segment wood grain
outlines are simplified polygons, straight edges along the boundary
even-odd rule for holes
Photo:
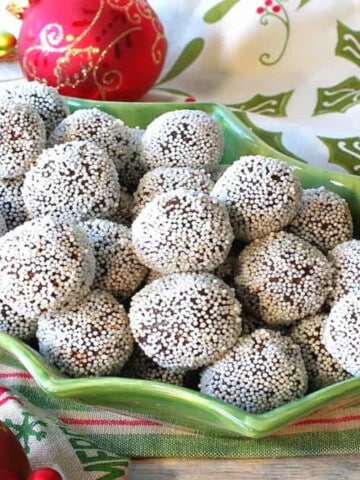
[[[350,456],[319,457],[249,460],[209,460],[203,459],[199,460],[179,459],[155,459],[133,460],[130,469],[130,480],[291,480],[360,480],[360,456],[352,455]]]

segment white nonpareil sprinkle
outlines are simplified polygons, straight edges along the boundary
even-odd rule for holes
[[[299,345],[308,375],[309,381],[309,386],[310,392],[350,378],[352,376],[343,369],[335,358],[333,358],[327,350],[322,340],[322,334],[325,323],[328,317],[324,312],[316,315],[307,317],[303,319],[299,322],[292,326],[290,333],[292,340]]]
[[[132,295],[142,282],[147,272],[147,268],[140,263],[134,251],[131,239],[131,231],[126,227],[122,225],[116,224],[107,220],[96,219],[87,222],[82,225],[93,248],[96,261],[96,272],[93,287],[107,291],[118,297],[125,299]]]
[[[134,195],[134,201],[133,212],[136,216],[144,207],[147,204],[157,196],[173,190],[182,189],[200,192],[209,194],[214,185],[209,173],[207,173],[203,170],[186,167],[160,167],[150,171],[141,178],[138,188]]]
[[[23,188],[23,196],[26,207],[33,217],[41,216],[49,214],[55,217],[74,220],[83,220],[93,217],[105,216],[110,212],[117,208],[120,195],[120,188],[115,167],[113,163],[105,152],[93,143],[85,141],[74,141],[59,145],[45,151],[38,159],[36,164],[26,175]]]
[[[333,287],[331,290],[327,301],[329,305],[333,305],[337,301],[341,299],[344,295],[352,291],[356,291],[360,289],[360,240],[351,240],[338,245],[328,253],[328,259],[331,265],[333,277]]]
[[[45,130],[44,123],[34,109],[28,105],[14,103],[3,99],[0,103],[0,178],[15,178],[24,175],[35,162],[37,158],[45,147]]]
[[[42,83],[36,81],[17,83],[12,86],[6,88],[6,90],[1,93],[0,98],[6,98],[12,102],[25,103],[31,106],[39,115],[44,122],[47,136],[51,133],[58,123],[62,121],[70,112],[64,98],[60,96],[57,90]]]
[[[360,297],[359,290],[350,293],[342,297],[332,308],[324,327],[323,336],[323,341],[328,351],[339,363],[344,369],[352,375],[358,377],[360,376],[360,356],[359,352],[360,342]]]
[[[308,243],[292,234],[284,232],[278,232],[254,241],[243,250],[238,259],[235,283],[239,300],[251,313],[261,318],[270,325],[287,325],[306,316],[316,314],[325,302],[331,283],[331,269],[326,257],[317,249]]]
[[[248,412],[255,413],[261,413],[269,411],[304,395],[307,388],[307,376],[304,363],[301,355],[299,346],[295,345],[289,338],[283,336],[279,333],[263,329],[258,329],[253,334],[241,336],[234,347],[229,350],[223,358],[203,371],[201,375],[200,386],[201,392],[241,408]]]
[[[116,301],[110,294],[96,289],[88,295],[80,304],[73,308],[51,315],[40,316],[37,334],[40,353],[44,355],[47,360],[54,364],[64,373],[73,377],[85,377],[118,374],[132,353],[133,345],[133,340],[130,329],[127,315],[123,306]]]
[[[272,232],[280,231],[294,218],[300,206],[302,190],[300,183],[286,164],[274,159],[258,155],[256,156],[244,156],[234,163],[227,169],[216,183],[210,195],[222,201],[227,207],[234,232],[235,238],[248,242],[265,236]]]
[[[220,358],[236,341],[241,332],[241,307],[232,290],[224,282],[212,275],[192,274],[173,274],[156,280],[145,287],[132,297],[129,315],[131,328],[135,339],[147,356],[163,367],[175,369],[181,368],[192,369],[210,364]]]
[[[63,222],[59,222],[49,217],[45,217],[27,222],[4,235],[0,240],[0,297],[3,302],[8,305],[20,315],[32,317],[48,312],[52,312],[76,303],[89,292],[95,273],[95,260],[92,249],[84,232],[76,226]]]
[[[288,227],[289,231],[302,238],[318,248],[322,251],[326,252],[341,243],[351,239],[353,232],[353,224],[351,214],[347,202],[337,194],[328,190],[324,187],[319,187],[321,188],[304,190],[303,194],[301,207],[299,211]]]
[[[204,167],[210,169],[219,163],[223,153],[224,144],[224,140],[222,132],[216,121],[209,115],[201,110],[184,110],[177,110],[165,113],[159,116],[148,125],[142,139],[142,145],[143,161],[149,170],[162,166],[167,167],[182,167],[186,166],[196,168]]]
[[[151,269],[164,273],[195,271],[211,271],[223,262],[230,250],[233,239],[233,234],[228,214],[225,208],[219,201],[204,194],[182,190],[176,190],[158,196],[148,203],[135,220],[132,226],[132,237],[135,250],[140,260]]]

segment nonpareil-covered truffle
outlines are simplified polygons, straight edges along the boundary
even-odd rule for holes
[[[137,378],[145,380],[156,381],[179,386],[183,386],[187,370],[183,369],[177,370],[172,370],[164,368],[158,365],[144,354],[144,353],[136,344],[134,350],[129,360],[121,372],[121,376],[132,378]]]
[[[328,305],[332,305],[347,293],[360,289],[360,240],[352,240],[338,245],[328,253],[328,259],[331,265],[333,279],[332,286],[327,301]]]
[[[73,377],[84,377],[109,375],[119,373],[123,366],[130,356],[133,348],[133,340],[130,329],[127,315],[123,306],[114,299],[111,294],[98,290],[94,290],[75,307],[65,310],[53,315],[45,315],[40,317],[37,335],[40,353],[49,361],[54,364],[64,373]]]
[[[38,323],[38,319],[35,317],[25,317],[22,315],[20,315],[3,302],[0,299],[0,331],[7,333],[11,335],[24,341],[27,341],[35,337],[36,332]]]
[[[67,105],[63,97],[61,97],[56,89],[35,81],[27,82],[17,83],[9,87],[1,94],[0,98],[6,98],[12,102],[28,104],[35,110],[44,122],[47,136],[48,136],[58,123],[59,123],[70,113]]]
[[[156,197],[141,211],[132,226],[132,237],[135,251],[141,261],[150,268],[162,273],[197,271],[211,271],[224,261],[231,247],[233,236],[228,214],[224,206],[217,200],[202,193],[191,192],[184,190],[175,190]]]
[[[95,260],[92,249],[84,232],[79,228],[65,222],[59,222],[50,217],[43,217],[25,223],[9,232],[0,239],[0,297],[2,301],[13,309],[19,314],[28,317],[33,317],[49,312],[53,312],[77,303],[84,296],[88,293],[94,278],[95,270]]]
[[[129,128],[125,125],[123,121],[96,108],[82,109],[76,111],[64,119],[55,129],[48,140],[51,145],[55,145],[69,142],[77,140],[80,141],[91,141],[106,152],[118,170],[121,166],[123,159],[131,156],[132,152],[130,148],[132,144],[132,134]]]
[[[106,218],[111,221],[117,223],[130,227],[132,223],[133,216],[132,212],[134,201],[133,197],[125,188],[120,186],[120,197],[118,206],[107,214]]]
[[[310,391],[316,390],[341,381],[351,377],[330,354],[327,350],[322,340],[322,335],[324,326],[328,316],[325,312],[316,315],[307,317],[301,320],[293,326],[290,331],[290,335],[293,341],[300,346],[302,355],[308,375],[309,381],[309,387]]]
[[[338,361],[342,368],[354,376],[360,377],[360,357],[359,353],[360,339],[360,297],[359,290],[349,293],[344,296],[333,306],[324,326],[323,335],[323,341],[326,348],[333,357]]]
[[[134,193],[138,186],[140,180],[147,170],[147,169],[143,161],[142,152],[142,147],[141,140],[144,132],[145,131],[139,128],[130,128],[129,130],[130,136],[128,141],[127,154],[122,156],[121,162],[118,162],[117,169],[118,171],[120,184],[127,189],[130,193]]]
[[[240,240],[248,242],[265,236],[272,232],[280,231],[294,218],[300,206],[302,191],[299,180],[295,176],[287,165],[275,159],[258,155],[256,156],[244,156],[234,163],[227,169],[216,183],[211,195],[225,204],[228,210],[235,237]]]
[[[164,368],[179,369],[192,369],[211,364],[222,356],[236,341],[241,332],[241,307],[232,290],[223,282],[212,275],[194,274],[174,274],[163,277],[152,282],[133,296],[129,314],[131,328],[136,341],[147,356]]]
[[[302,238],[318,248],[325,253],[341,243],[351,239],[353,232],[353,224],[351,214],[347,202],[337,194],[328,190],[324,187],[319,187],[321,188],[304,190],[300,209],[288,227],[289,231]]]
[[[136,216],[144,207],[147,204],[157,196],[173,190],[182,189],[200,192],[209,194],[214,185],[209,174],[202,170],[186,167],[161,167],[152,170],[143,176],[135,193],[133,211]]]
[[[107,220],[99,219],[96,219],[86,222],[82,225],[94,250],[96,262],[96,272],[93,287],[100,288],[109,292],[118,297],[125,299],[132,295],[137,288],[139,287],[147,272],[147,268],[141,264],[134,251],[131,239],[131,231],[126,227]]]
[[[45,130],[44,123],[34,109],[28,105],[13,103],[9,101],[3,100],[0,104],[0,178],[15,178],[24,175],[29,168],[33,165],[45,146]]]
[[[251,334],[240,337],[237,342],[219,361],[203,370],[200,382],[200,391],[206,394],[224,401],[252,413],[262,413],[276,408],[304,395],[307,388],[307,375],[299,346],[295,344],[288,338],[283,336],[279,333],[264,329],[260,329]]]
[[[278,232],[254,241],[244,249],[238,258],[235,281],[238,297],[246,309],[254,315],[259,317],[270,325],[288,325],[299,319],[317,313],[324,303],[329,291],[331,280],[331,274],[330,265],[325,257],[320,251],[303,240],[290,233]]]
[[[55,217],[76,220],[83,220],[88,218],[105,216],[111,211],[117,208],[120,194],[120,189],[114,164],[103,150],[93,143],[84,141],[74,141],[59,145],[45,151],[38,159],[36,164],[26,175],[23,188],[23,196],[27,210],[34,217],[50,214]]]
[[[224,143],[223,135],[219,126],[211,116],[201,110],[174,110],[159,116],[148,125],[142,138],[142,145],[143,159],[144,163],[149,170],[162,166],[167,167],[182,167],[186,166],[196,168],[205,168],[210,169],[219,163],[223,153]]]
[[[22,224],[29,219],[29,217],[22,195],[22,189],[24,178],[20,176],[19,178],[6,180],[0,180],[0,213],[4,219],[8,230],[11,230]]]

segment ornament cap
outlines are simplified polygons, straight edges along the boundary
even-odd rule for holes
[[[6,10],[11,14],[18,19],[22,19],[26,10],[29,6],[31,2],[31,0],[13,0],[6,6]]]

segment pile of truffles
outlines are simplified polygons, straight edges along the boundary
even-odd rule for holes
[[[157,117],[144,129],[128,127],[123,121],[95,108],[71,113],[56,90],[32,81],[0,94],[0,329],[27,342],[37,336],[40,354],[71,377],[114,375],[152,380],[186,386],[195,378],[201,392],[256,414],[268,411],[313,391],[360,374],[360,241],[354,239],[352,218],[346,201],[323,187],[304,191],[290,167],[277,160],[258,155],[243,156],[229,166],[221,165],[225,140],[220,126],[209,114],[195,109],[173,110]]]

